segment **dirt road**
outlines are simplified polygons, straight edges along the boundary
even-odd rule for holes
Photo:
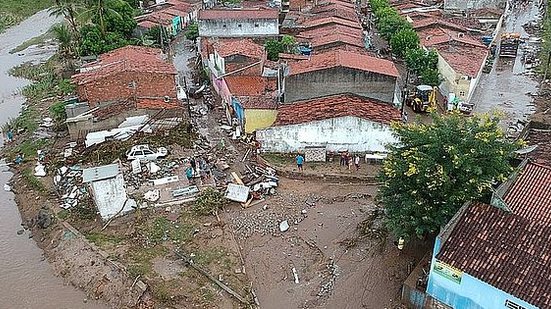
[[[416,246],[414,251],[400,253],[381,229],[381,220],[375,219],[372,223],[373,236],[358,239],[357,226],[374,212],[375,206],[371,197],[375,194],[376,188],[365,184],[335,183],[320,181],[302,181],[282,179],[277,195],[260,204],[245,210],[237,209],[227,215],[243,248],[247,274],[252,281],[262,308],[399,308],[399,291],[401,283],[407,275],[408,264],[414,265],[429,248],[428,244]],[[285,232],[280,232],[279,225],[285,219],[291,227]],[[296,271],[298,284],[293,272],[293,267]]]

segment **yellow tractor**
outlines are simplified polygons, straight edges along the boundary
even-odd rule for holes
[[[406,105],[412,108],[413,111],[418,113],[423,112],[427,112],[431,108],[436,108],[436,88],[428,85],[418,85],[414,91],[410,91],[407,96],[405,100]]]

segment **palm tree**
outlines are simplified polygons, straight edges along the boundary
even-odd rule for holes
[[[96,22],[103,36],[107,33],[105,22],[106,16],[114,16],[118,18],[122,18],[120,14],[112,8],[121,5],[125,5],[125,2],[122,0],[87,0],[88,5],[88,9],[84,11],[81,15],[85,21],[91,21]]]
[[[71,26],[71,28],[74,33],[78,33],[78,25],[77,21],[78,11],[83,8],[82,3],[78,0],[55,0],[55,5],[49,9],[50,15],[53,16],[62,16],[68,21]]]
[[[70,30],[67,25],[63,24],[60,24],[53,27],[52,30],[55,36],[59,43],[59,47],[60,53],[64,55],[68,55],[72,53],[72,35]]]

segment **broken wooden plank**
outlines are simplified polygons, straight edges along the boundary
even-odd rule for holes
[[[247,300],[220,281],[198,266],[194,264],[194,263],[190,258],[186,256],[182,253],[178,251],[174,251],[175,255],[181,259],[188,265],[206,277],[225,291],[232,296],[242,303],[248,305],[250,304]]]
[[[244,185],[243,181],[241,179],[237,174],[236,172],[232,172],[231,174],[234,179],[235,180],[237,184],[242,185]]]

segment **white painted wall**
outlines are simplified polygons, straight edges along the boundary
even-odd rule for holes
[[[348,116],[293,125],[271,127],[257,131],[257,139],[261,144],[261,150],[265,152],[279,152],[284,153],[302,150],[307,146],[326,146],[328,151],[337,151],[341,149],[347,149],[352,152],[378,152],[385,151],[385,144],[398,142],[392,134],[388,125],[375,122],[356,117]]]
[[[199,35],[203,37],[241,37],[264,36],[275,36],[279,35],[279,24],[278,19],[257,19],[235,20],[200,20],[198,21],[199,29]]]

